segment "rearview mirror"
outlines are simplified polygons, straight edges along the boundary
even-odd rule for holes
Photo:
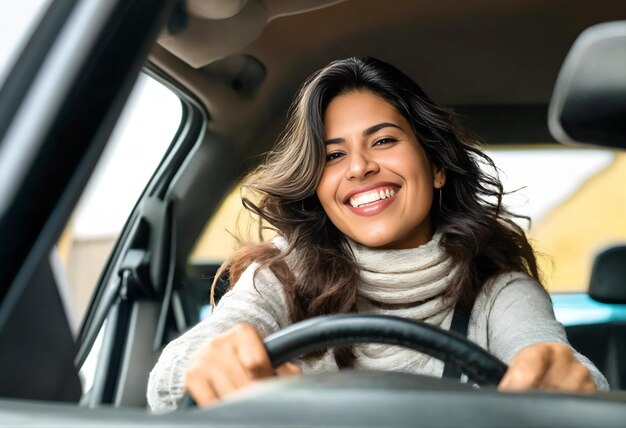
[[[615,148],[626,148],[626,21],[617,21],[595,25],[587,29],[578,37],[567,56],[560,71],[549,107],[548,119],[550,132],[557,141],[566,144],[596,145]]]

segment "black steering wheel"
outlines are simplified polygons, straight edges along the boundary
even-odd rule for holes
[[[296,323],[265,338],[264,343],[273,367],[277,367],[293,359],[318,350],[361,343],[375,343],[402,346],[430,355],[454,366],[472,381],[480,385],[497,385],[507,371],[507,365],[476,344],[457,334],[425,323],[394,316],[351,314],[334,315],[318,317]],[[178,408],[190,407],[195,404],[187,393]]]
[[[476,344],[457,334],[425,323],[394,316],[351,314],[342,314],[312,318],[293,325],[268,336],[264,341],[272,366],[276,367],[295,358],[317,350],[360,343],[376,343],[402,346],[424,353],[451,364],[467,375],[469,379],[480,385],[498,385],[507,369],[507,365]]]

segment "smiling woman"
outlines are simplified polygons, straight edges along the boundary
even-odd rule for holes
[[[432,201],[432,188],[441,189],[445,181],[445,174],[442,169],[430,164],[409,123],[392,105],[373,93],[365,91],[348,93],[332,100],[326,110],[324,125],[326,133],[327,163],[317,188],[317,195],[330,221],[348,237],[368,247],[393,248],[413,248],[427,243],[432,235],[429,212]],[[368,176],[376,176],[376,181],[369,181]],[[386,209],[385,215],[379,215]]]
[[[437,106],[413,81],[391,65],[372,58],[335,61],[309,78],[297,97],[285,134],[263,163],[249,175],[246,187],[259,194],[259,200],[243,199],[244,206],[274,228],[279,236],[270,243],[247,245],[223,263],[222,270],[229,270],[233,288],[223,297],[212,316],[167,346],[151,375],[148,393],[150,405],[157,410],[173,409],[186,389],[201,405],[209,404],[263,377],[349,368],[384,369],[459,378],[443,363],[427,355],[390,346],[364,345],[313,353],[273,370],[261,338],[292,323],[321,315],[354,312],[401,316],[457,331],[511,365],[499,386],[506,390],[538,388],[585,392],[606,388],[606,380],[588,360],[569,347],[562,327],[554,318],[549,298],[539,281],[534,254],[524,233],[501,203],[503,191],[491,160],[478,149],[478,139],[459,125],[451,111]],[[495,171],[490,175],[480,168],[481,162]]]
[[[327,161],[316,192],[322,206],[330,221],[348,237],[368,247],[391,248],[413,248],[427,243],[432,235],[432,228],[429,214],[432,203],[433,189],[441,189],[445,182],[445,171],[431,164],[407,120],[390,104],[370,91],[348,93],[334,98],[327,107],[324,121],[326,137]]]

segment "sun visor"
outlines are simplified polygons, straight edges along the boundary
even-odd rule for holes
[[[565,60],[557,80],[548,113],[550,131],[556,140],[564,144],[593,145],[616,148],[626,148],[626,21],[617,21],[595,25],[589,28],[580,35],[572,47]]]
[[[246,4],[248,0],[187,0],[186,5],[189,12],[194,15],[197,16],[210,19],[222,19],[231,18],[241,11]]]
[[[157,41],[161,46],[194,68],[200,68],[220,59],[239,52],[255,40],[272,20],[282,17],[303,13],[331,6],[346,0],[190,0],[185,3],[184,31],[180,31],[179,25],[175,25],[177,31],[163,32]],[[175,17],[177,21],[183,20],[182,17]]]

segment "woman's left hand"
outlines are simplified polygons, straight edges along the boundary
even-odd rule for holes
[[[569,346],[558,343],[539,343],[522,349],[511,361],[508,369],[498,387],[499,391],[518,391],[532,389],[539,389],[570,392],[592,393],[596,391],[596,387],[588,369],[575,358],[573,350]]]

